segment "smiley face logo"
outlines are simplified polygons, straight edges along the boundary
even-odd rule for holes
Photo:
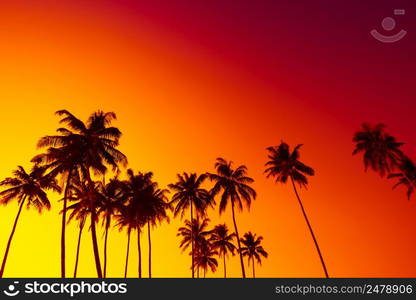
[[[20,282],[16,281],[14,281],[12,285],[11,283],[8,287],[8,289],[3,291],[4,294],[8,296],[13,297],[19,294],[20,292],[20,291],[16,289],[16,285]]]
[[[381,42],[386,43],[393,43],[398,41],[402,39],[407,33],[408,32],[402,29],[395,34],[391,35],[385,35],[379,32],[375,29],[374,29],[370,32],[373,37]],[[382,24],[382,28],[387,32],[390,32],[396,28],[396,20],[390,17],[385,17],[382,21],[381,26]],[[394,15],[405,15],[405,10],[403,9],[395,9],[394,11]]]

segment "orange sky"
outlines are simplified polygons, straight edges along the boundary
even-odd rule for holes
[[[239,231],[243,233],[250,230],[264,237],[264,246],[270,256],[256,272],[261,277],[306,277],[323,275],[312,241],[290,186],[277,185],[263,176],[266,148],[283,140],[291,144],[303,143],[302,160],[316,169],[316,177],[311,179],[309,189],[300,191],[331,275],[336,277],[363,276],[415,276],[415,202],[406,200],[404,190],[392,191],[390,182],[372,173],[364,173],[361,158],[351,156],[352,149],[351,136],[362,120],[380,121],[377,115],[368,116],[357,113],[354,119],[338,113],[333,106],[311,101],[325,95],[334,95],[336,87],[326,85],[310,87],[308,81],[299,81],[299,90],[295,91],[278,82],[272,84],[265,78],[259,78],[253,70],[214,54],[206,47],[167,27],[164,23],[130,9],[126,1],[119,7],[106,1],[91,1],[83,5],[75,1],[45,1],[40,4],[35,1],[22,1],[21,4],[0,4],[0,38],[3,42],[0,48],[0,87],[2,140],[0,177],[5,178],[18,165],[29,166],[28,162],[37,152],[35,145],[40,136],[53,133],[58,124],[53,111],[64,108],[84,119],[95,110],[116,111],[118,118],[115,124],[122,130],[121,150],[128,156],[130,168],[142,171],[153,171],[162,188],[174,181],[179,171],[212,172],[215,158],[219,156],[247,165],[259,195],[250,212],[238,215]],[[23,211],[12,246],[5,273],[6,277],[58,277],[60,273],[60,225],[58,195],[51,195],[52,211],[38,215],[36,211]],[[174,220],[153,230],[153,272],[156,277],[189,277],[190,258],[178,249],[179,239],[175,236],[181,220]],[[109,236],[109,275],[115,277],[123,276],[126,235],[114,229]],[[0,254],[3,252],[17,208],[16,203],[0,208]],[[95,276],[90,235],[84,234],[79,271],[80,276]],[[77,234],[76,226],[68,226],[67,246],[67,273],[72,274]],[[137,276],[137,250],[133,239],[129,276]],[[209,214],[213,225],[223,221],[232,226],[229,213],[219,217],[216,211]],[[229,276],[240,276],[239,260],[235,257],[229,261]],[[143,236],[144,270],[147,275],[146,236]],[[392,130],[401,128],[398,120],[387,118]],[[408,131],[399,131],[398,138],[410,138]],[[216,273],[208,276],[222,276],[221,265]],[[416,149],[413,141],[407,139],[410,149]],[[287,49],[282,49],[281,55],[287,55]]]

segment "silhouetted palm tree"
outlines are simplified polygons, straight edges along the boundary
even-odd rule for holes
[[[300,156],[299,150],[302,145],[297,145],[291,153],[288,143],[281,142],[280,146],[270,147],[267,148],[269,161],[266,164],[267,168],[265,172],[267,174],[267,178],[271,177],[275,177],[276,182],[286,184],[288,179],[290,179],[299,204],[313,240],[321,262],[326,277],[329,277],[325,263],[316,238],[297,190],[296,183],[301,187],[306,187],[308,183],[308,179],[307,176],[313,176],[315,173],[313,169],[303,163],[299,160]]]
[[[122,182],[115,177],[110,180],[108,184],[100,184],[100,192],[102,196],[99,204],[98,211],[98,215],[103,217],[103,224],[105,229],[104,238],[104,260],[103,277],[106,278],[107,270],[107,249],[108,235],[109,229],[111,225],[111,220],[116,214],[121,205],[126,201],[124,186]]]
[[[352,155],[363,153],[363,160],[366,171],[369,167],[370,168],[382,176],[393,171],[399,164],[404,155],[400,148],[404,143],[397,142],[395,138],[387,133],[385,131],[386,126],[380,123],[373,126],[367,123],[363,123],[361,131],[357,131],[354,135],[353,140],[356,144]]]
[[[208,238],[211,232],[207,228],[209,223],[209,219],[205,218],[201,220],[199,219],[193,219],[192,224],[190,220],[185,220],[185,226],[179,228],[177,235],[182,237],[180,244],[180,248],[184,251],[188,249],[191,245],[191,252],[188,254],[195,256],[200,245],[205,242]],[[192,268],[197,269],[195,266],[195,260],[191,267]],[[195,270],[192,271],[195,273]]]
[[[141,230],[141,226],[137,223],[137,215],[133,208],[132,210],[131,204],[127,205],[125,205],[119,208],[119,214],[116,215],[117,222],[116,226],[117,225],[121,231],[122,229],[126,228],[128,237],[127,242],[126,256],[125,265],[124,278],[127,278],[129,255],[130,243],[131,231],[135,229],[139,231]]]
[[[27,208],[34,207],[41,213],[43,208],[45,208],[49,210],[51,206],[45,190],[52,190],[60,193],[61,190],[55,179],[45,175],[45,168],[34,166],[29,174],[28,174],[22,166],[18,166],[17,170],[13,171],[13,177],[7,178],[0,182],[0,186],[8,188],[0,192],[0,203],[6,205],[13,199],[18,199],[19,207],[6,248],[0,271],[0,278],[3,277],[9,251],[23,205],[26,201]]]
[[[244,246],[241,250],[243,256],[247,256],[248,258],[248,265],[250,265],[250,260],[252,264],[253,279],[254,277],[255,279],[255,265],[254,258],[261,266],[261,256],[262,256],[266,258],[268,257],[268,253],[264,250],[262,246],[260,245],[263,238],[262,236],[257,237],[256,234],[253,234],[250,232],[246,233],[245,233],[243,239],[242,237],[242,242]]]
[[[212,249],[217,251],[220,258],[223,257],[224,278],[226,278],[226,258],[229,252],[233,255],[236,248],[233,242],[234,236],[235,238],[235,233],[228,234],[228,228],[226,224],[220,224],[215,226],[211,233],[209,240],[211,244]]]
[[[204,239],[200,241],[198,248],[196,252],[195,263],[195,267],[203,270],[203,274],[204,278],[206,278],[206,274],[209,268],[213,272],[215,272],[218,266],[218,263],[216,258],[215,257],[219,253],[213,249],[210,244],[209,240]]]
[[[243,209],[243,201],[249,209],[252,199],[256,199],[256,193],[254,189],[248,185],[254,182],[254,180],[247,176],[247,167],[243,165],[238,166],[237,168],[233,169],[232,162],[221,158],[217,158],[215,165],[217,173],[215,174],[208,174],[210,179],[215,182],[214,186],[211,191],[213,197],[222,191],[219,207],[220,214],[225,211],[228,203],[230,202],[232,210],[232,215],[235,232],[236,233],[238,249],[243,278],[246,278],[243,259],[240,251],[241,247],[239,235],[235,215],[235,205],[241,212]]]
[[[174,216],[181,214],[182,219],[188,207],[190,211],[190,220],[194,220],[193,212],[194,206],[196,211],[196,216],[204,216],[208,206],[213,206],[213,201],[209,192],[201,186],[206,178],[206,174],[198,175],[194,173],[189,174],[185,172],[182,174],[177,174],[178,179],[177,183],[167,186],[176,193],[172,197],[171,203],[176,205],[174,209]],[[194,244],[191,242],[192,268],[192,278],[194,278]]]
[[[405,186],[407,189],[407,196],[409,200],[411,196],[414,193],[416,184],[416,166],[414,162],[409,158],[404,158],[401,162],[399,166],[399,168],[400,172],[388,174],[388,178],[394,178],[398,179],[398,182],[392,187],[395,188],[401,185]]]
[[[131,212],[132,223],[134,229],[137,229],[138,253],[138,275],[140,279],[142,276],[142,267],[141,244],[141,228],[147,223],[147,219],[143,208],[145,201],[146,197],[151,193],[152,189],[152,184],[151,179],[153,175],[151,172],[145,173],[138,172],[136,175],[133,170],[129,169],[127,172],[128,178],[124,183],[124,196],[127,200],[128,206]]]
[[[66,110],[61,110],[56,112],[57,116],[62,116],[60,123],[65,124],[68,128],[58,128],[57,131],[60,135],[42,137],[38,144],[38,148],[48,147],[47,152],[32,158],[34,162],[47,166],[50,171],[51,176],[56,176],[61,175],[66,176],[66,187],[70,184],[71,177],[75,169],[82,173],[84,178],[92,184],[90,170],[93,170],[95,174],[102,175],[107,171],[106,165],[111,166],[113,170],[117,170],[119,165],[127,165],[127,159],[123,153],[116,149],[119,144],[119,140],[121,136],[120,130],[115,127],[110,127],[111,123],[116,117],[115,113],[98,111],[93,113],[85,123]],[[103,276],[102,272],[95,226],[97,216],[95,209],[91,209],[91,231],[94,255],[98,278]],[[61,269],[62,277],[65,277],[65,229],[66,207],[66,193],[65,191],[64,200],[61,241]],[[91,206],[94,201],[91,198]]]
[[[169,218],[166,211],[170,208],[166,194],[169,191],[165,189],[159,189],[157,183],[150,181],[149,190],[145,191],[145,195],[143,195],[141,207],[140,212],[143,217],[147,222],[148,236],[149,263],[149,278],[153,277],[152,276],[152,255],[151,232],[151,226],[155,226],[159,224],[165,220],[169,222]]]

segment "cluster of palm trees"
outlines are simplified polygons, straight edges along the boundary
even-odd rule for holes
[[[201,270],[204,278],[209,270],[215,272],[218,266],[217,258],[223,261],[224,277],[227,277],[226,260],[232,255],[237,254],[240,262],[242,278],[246,277],[244,256],[252,267],[252,276],[255,277],[255,262],[261,264],[262,257],[267,258],[268,254],[261,245],[263,238],[250,231],[241,236],[237,224],[237,212],[249,207],[258,194],[251,185],[254,181],[249,175],[245,165],[234,166],[233,162],[218,157],[214,166],[215,172],[177,174],[177,182],[168,185],[168,189],[159,188],[151,172],[143,173],[128,169],[124,180],[120,179],[122,171],[127,165],[127,157],[118,148],[122,131],[110,124],[117,118],[113,112],[96,111],[84,122],[65,109],[55,112],[61,119],[57,134],[43,137],[38,141],[38,148],[45,150],[32,159],[33,167],[29,172],[20,166],[13,172],[13,176],[0,181],[0,203],[7,204],[15,198],[20,205],[6,247],[0,271],[0,278],[3,277],[11,244],[23,206],[34,207],[40,212],[51,207],[47,191],[62,193],[61,228],[61,278],[67,277],[66,264],[66,227],[68,222],[78,222],[78,235],[73,276],[77,277],[78,263],[83,229],[88,223],[92,241],[95,266],[98,278],[107,278],[108,244],[109,230],[114,226],[127,232],[127,244],[124,276],[126,277],[129,260],[131,233],[137,232],[138,278],[142,277],[141,235],[146,229],[148,240],[148,277],[152,278],[152,248],[151,229],[169,220],[169,211],[173,210],[173,216],[183,218],[188,215],[177,235],[181,237],[180,248],[187,251],[191,257],[190,269],[192,278],[199,277]],[[355,133],[353,140],[356,144],[353,154],[363,153],[365,169],[370,168],[382,175],[398,180],[394,187],[404,185],[410,198],[416,187],[416,167],[412,160],[400,149],[403,144],[387,133],[383,124],[371,125],[363,124],[362,130]],[[301,144],[292,148],[282,141],[279,145],[267,148],[268,156],[265,172],[267,177],[273,177],[277,183],[291,184],[320,260],[325,276],[330,277],[315,234],[297,189],[308,185],[308,177],[315,175],[315,171],[300,160]],[[233,231],[229,230],[226,224],[219,224],[209,229],[208,210],[216,207],[217,200],[220,214],[231,208]],[[98,246],[97,227],[101,223],[104,232],[102,258]],[[112,173],[111,179],[106,182],[107,173]]]
[[[15,199],[20,204],[5,251],[0,271],[0,277],[3,277],[13,237],[24,205],[37,208],[40,212],[51,207],[47,191],[63,192],[61,214],[62,218],[61,235],[61,278],[67,277],[66,262],[66,227],[69,222],[77,222],[79,232],[76,250],[73,278],[77,276],[81,239],[84,227],[89,223],[96,272],[99,278],[107,277],[108,245],[108,236],[110,228],[114,226],[127,232],[127,246],[125,268],[125,278],[127,274],[131,233],[136,231],[138,238],[138,277],[142,277],[141,233],[147,228],[148,243],[149,277],[152,277],[152,259],[151,228],[169,220],[169,211],[173,209],[175,217],[179,214],[184,215],[189,207],[191,221],[185,221],[185,226],[190,225],[191,249],[192,262],[191,267],[193,278],[196,269],[206,272],[208,267],[217,266],[217,261],[213,256],[219,254],[225,260],[230,251],[234,253],[235,247],[232,242],[236,236],[243,274],[245,278],[243,256],[247,256],[253,261],[252,252],[244,249],[251,249],[250,240],[242,239],[245,248],[241,247],[235,215],[235,207],[242,209],[244,203],[249,205],[256,196],[254,189],[248,185],[254,180],[247,176],[247,167],[241,166],[234,169],[231,162],[218,158],[215,165],[217,173],[178,175],[178,182],[168,186],[174,193],[171,200],[167,196],[169,190],[159,188],[158,183],[154,181],[152,173],[136,173],[131,169],[127,170],[127,179],[123,180],[119,179],[122,168],[127,167],[127,157],[117,149],[122,132],[117,128],[110,125],[116,118],[115,113],[96,111],[84,122],[65,109],[55,112],[61,119],[57,134],[43,137],[38,141],[38,148],[45,150],[32,159],[33,167],[28,173],[21,165],[13,173],[13,177],[9,177],[1,181],[0,202],[6,204]],[[201,217],[206,224],[207,209],[214,206],[216,196],[221,194],[220,209],[222,213],[229,203],[232,208],[235,233],[229,234],[225,224],[210,232],[210,237],[203,246],[199,238],[194,239],[194,228],[189,224],[199,224]],[[100,222],[104,231],[103,261],[98,247],[97,226]],[[213,188],[208,190],[202,187],[203,180],[209,179],[214,182]],[[263,256],[268,255],[258,244],[255,249],[260,250]],[[113,177],[106,183],[106,177],[111,170]]]

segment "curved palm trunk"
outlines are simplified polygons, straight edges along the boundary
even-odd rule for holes
[[[151,251],[152,253],[151,244],[151,236],[150,225],[150,221],[148,221],[148,240],[149,256],[149,278],[152,278],[151,265]]]
[[[224,271],[224,278],[227,278],[226,273],[226,257],[224,253],[223,257]]]
[[[302,211],[304,217],[308,227],[313,240],[320,259],[326,278],[330,278],[329,277],[325,263],[321,252],[317,241],[310,223],[306,213],[299,195],[294,181],[292,176],[290,177],[292,182],[292,183],[297,199]]]
[[[126,256],[125,267],[124,278],[127,278],[128,263],[129,257],[130,239],[130,235],[131,231],[132,230],[128,229],[128,238],[127,247]]]
[[[107,270],[107,249],[108,233],[110,225],[111,220],[111,216],[109,214],[106,218],[105,232],[104,245],[104,262],[103,277],[106,278]]]
[[[192,274],[192,278],[195,278],[194,262],[195,258],[194,253],[194,243],[193,226],[193,203],[191,199],[190,203],[190,207],[191,225],[191,251],[192,259],[191,266]]]
[[[242,271],[242,277],[245,278],[246,278],[244,264],[243,257],[242,257],[240,241],[237,225],[235,217],[235,213],[234,204],[232,201],[232,215],[234,226],[235,231],[237,239],[238,249],[239,254],[240,258],[240,262]]]
[[[140,239],[141,235],[140,228],[137,228],[137,232],[138,234],[137,238],[138,242],[138,274],[139,278],[142,278],[142,265],[141,248],[141,244]]]
[[[19,207],[17,215],[15,219],[13,227],[9,238],[8,241],[5,252],[1,267],[0,272],[0,278],[3,278],[3,276],[7,259],[11,244],[16,228],[19,217],[20,216],[23,205],[26,199],[26,197],[24,197],[21,202]]]
[[[65,256],[66,249],[65,242],[66,224],[66,220],[67,202],[68,194],[72,172],[72,168],[68,174],[64,193],[63,206],[62,215],[61,236],[61,277],[64,278],[66,277],[66,254]]]
[[[77,244],[76,257],[74,271],[74,278],[77,278],[77,272],[79,259],[79,255],[81,242],[81,238],[84,225],[82,224],[80,224],[78,240]]]

